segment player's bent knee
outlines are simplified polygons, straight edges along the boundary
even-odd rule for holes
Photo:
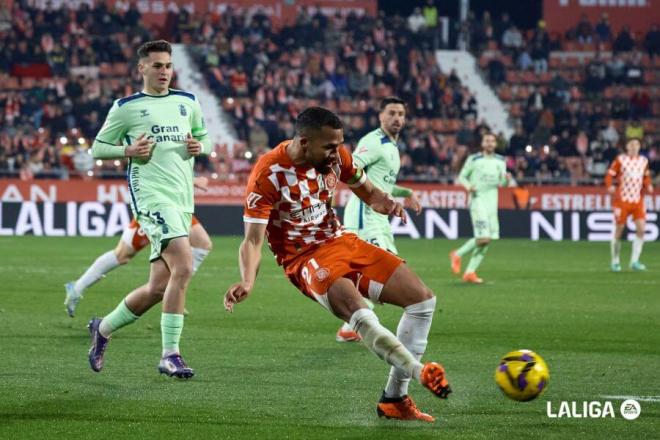
[[[202,248],[209,252],[211,252],[213,248],[213,244],[211,240],[206,240]]]
[[[124,265],[126,264],[132,259],[133,255],[128,255],[124,253],[119,253],[121,254],[115,254],[118,262],[120,265]]]
[[[425,299],[419,302],[410,305],[405,307],[404,309],[407,314],[423,318],[432,317],[437,303],[437,299],[435,295],[431,294],[431,297]]]
[[[184,264],[173,267],[170,278],[175,281],[186,282],[192,277],[193,271],[192,264]]]

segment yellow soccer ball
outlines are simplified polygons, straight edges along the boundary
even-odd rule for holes
[[[518,350],[506,354],[501,360],[495,372],[495,381],[504,394],[510,398],[519,401],[529,401],[535,399],[547,388],[549,380],[549,370],[545,362],[539,355],[532,351],[528,350]]]

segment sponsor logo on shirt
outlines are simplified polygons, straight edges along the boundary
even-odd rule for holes
[[[327,214],[327,209],[326,204],[320,203],[307,208],[291,212],[290,218],[295,220],[299,220],[303,223],[312,223],[319,219],[323,217]]]

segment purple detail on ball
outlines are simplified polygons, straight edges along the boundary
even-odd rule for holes
[[[501,364],[498,369],[499,369],[500,372],[504,372],[508,370],[508,368],[507,364]]]
[[[529,355],[531,354],[524,353],[520,358],[521,361],[528,362],[533,360],[533,356]]]
[[[518,386],[521,391],[525,389],[527,387],[528,383],[525,376],[527,375],[525,373],[521,373],[518,377],[517,379],[518,383]]]
[[[541,392],[545,386],[546,383],[545,380],[541,380],[538,384],[538,391]]]

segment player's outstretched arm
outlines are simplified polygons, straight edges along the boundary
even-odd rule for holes
[[[245,222],[245,237],[239,248],[239,266],[241,274],[241,281],[232,285],[225,294],[224,299],[224,306],[227,311],[232,312],[234,305],[246,299],[250,293],[254,285],[261,259],[261,252],[264,240],[267,225],[262,223],[253,223]]]
[[[375,211],[382,214],[389,215],[393,215],[401,218],[404,224],[407,223],[407,216],[402,204],[396,201],[388,194],[375,187],[367,177],[362,185],[355,187],[351,187],[352,191],[363,201]]]
[[[392,191],[392,195],[395,197],[402,197],[406,199],[406,207],[412,208],[414,212],[418,215],[422,212],[422,207],[420,203],[413,190],[409,188],[401,186],[394,185]]]

